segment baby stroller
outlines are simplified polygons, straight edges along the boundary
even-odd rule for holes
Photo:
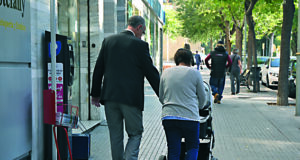
[[[207,93],[207,102],[204,108],[201,110],[199,112],[201,118],[200,123],[200,130],[199,139],[200,143],[199,145],[198,160],[218,160],[212,156],[212,150],[214,146],[214,134],[212,126],[212,111],[213,99],[211,90],[210,85],[206,82],[204,81],[205,90]],[[186,147],[184,138],[182,138],[181,145],[181,149],[180,160],[185,160],[186,151]],[[161,155],[158,160],[167,160],[167,158],[165,155]]]

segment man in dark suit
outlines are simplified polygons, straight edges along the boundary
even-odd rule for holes
[[[147,42],[141,40],[141,36],[146,32],[145,20],[140,16],[132,16],[128,21],[128,27],[123,32],[108,37],[103,40],[101,50],[95,66],[92,82],[92,89],[91,93],[92,99],[92,103],[98,107],[100,107],[100,103],[105,106],[105,112],[110,134],[111,150],[113,160],[137,160],[138,158],[140,143],[143,131],[142,112],[144,109],[144,78],[146,77],[152,87],[157,95],[158,97],[159,83],[159,75],[158,71],[153,64],[149,52],[149,47]],[[129,138],[124,152],[123,137],[123,120],[125,123],[125,128]]]

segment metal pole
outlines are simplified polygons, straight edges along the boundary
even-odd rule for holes
[[[296,80],[296,101],[295,114],[296,116],[300,116],[300,86],[299,88],[300,84],[300,80],[299,82],[300,74],[300,64],[299,66],[300,62],[300,7],[299,9],[300,5],[300,0],[298,3],[298,33],[297,38],[298,36],[297,41],[297,51],[296,55],[297,59],[297,65],[298,63],[296,70],[296,78],[298,77],[298,81]]]
[[[298,77],[298,81],[296,80],[296,101],[295,114],[296,116],[300,116],[300,86],[299,88],[300,84],[300,79],[299,81],[300,73],[300,65],[295,66],[297,67],[296,70],[296,78]],[[297,64],[300,64],[300,53],[299,53],[300,51],[298,46],[298,53],[296,54],[297,60]],[[297,41],[298,45],[300,45],[299,42],[299,37],[298,37],[298,43]],[[298,35],[299,34],[299,28],[298,30]]]
[[[88,25],[87,29],[88,31],[87,35],[88,39],[87,38],[88,44],[88,90],[90,93],[91,87],[91,78],[90,74],[91,68],[91,59],[90,61],[91,55],[90,57],[91,53],[90,46],[91,48],[90,41],[90,0],[87,0],[87,18],[88,24],[86,25]],[[91,99],[89,95],[88,98],[88,120],[91,120]]]
[[[169,37],[167,32],[167,38],[166,36],[167,40],[167,62],[169,62]]]
[[[57,111],[56,104],[56,20],[55,13],[56,7],[55,9],[56,1],[57,0],[51,0],[50,9],[50,22],[51,40],[51,44],[50,48],[51,54],[51,78],[52,76],[51,85],[51,89],[54,91],[55,95],[55,112]],[[52,158],[53,160],[57,160],[57,153],[55,141],[54,136],[52,136]],[[56,133],[56,130],[55,131]]]

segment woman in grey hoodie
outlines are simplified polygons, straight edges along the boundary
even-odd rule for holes
[[[190,66],[193,64],[193,56],[190,50],[184,49],[178,49],[174,57],[175,62],[177,66],[166,69],[162,74],[160,83],[159,94],[159,101],[163,104],[162,109],[162,122],[165,132],[167,140],[168,150],[168,160],[179,159],[180,155],[181,147],[181,138],[185,138],[186,145],[187,151],[186,160],[196,160],[198,155],[199,143],[199,132],[200,120],[199,109],[202,109],[206,100],[205,88],[204,86],[202,77],[199,71],[198,71]]]

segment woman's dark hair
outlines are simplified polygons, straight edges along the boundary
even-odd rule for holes
[[[184,63],[187,65],[192,65],[193,67],[194,63],[194,60],[192,52],[190,50],[182,48],[181,48],[177,50],[175,54],[174,58],[176,65],[178,65],[183,62]]]

